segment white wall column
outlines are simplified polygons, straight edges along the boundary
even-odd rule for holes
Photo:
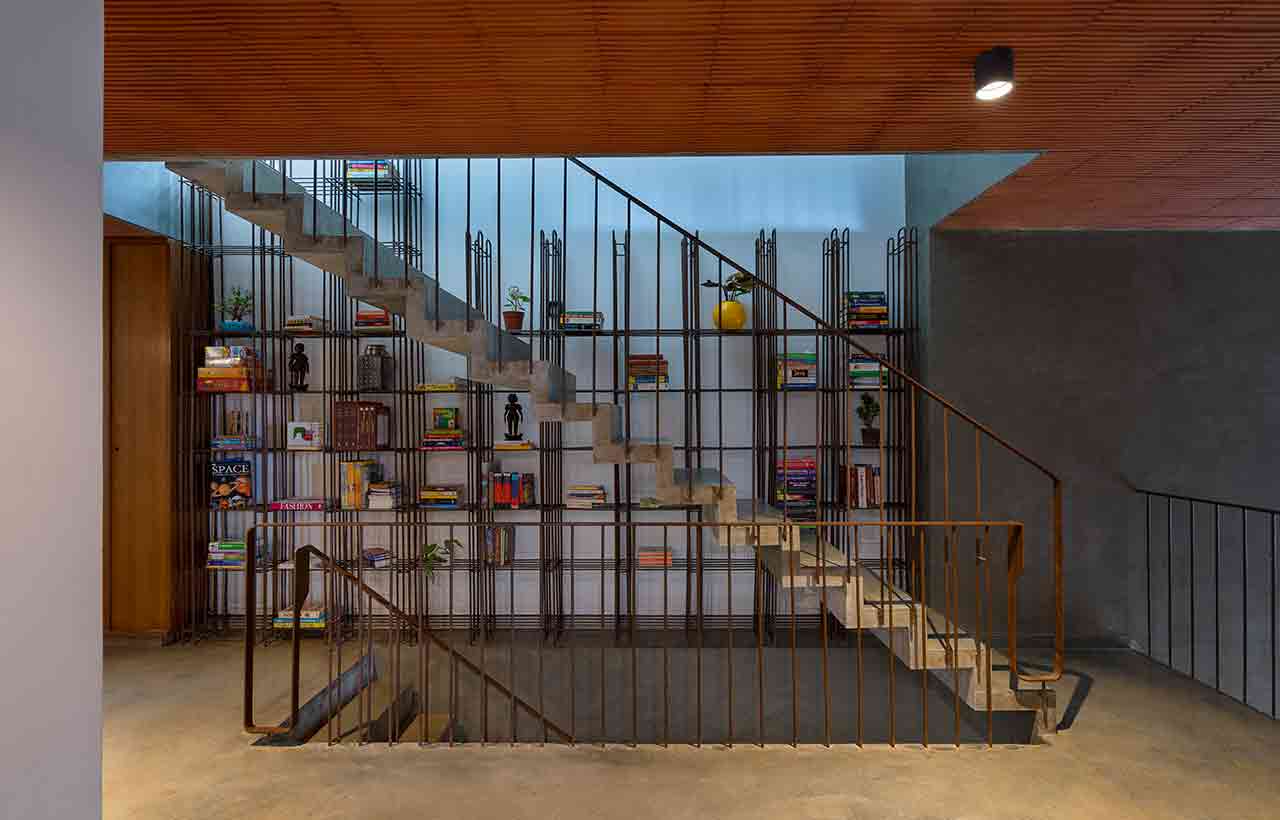
[[[102,145],[103,11],[101,0],[44,0],[6,4],[0,31],[0,301],[0,438],[5,466],[0,472],[0,712],[0,818],[92,818],[101,816],[102,654],[101,597],[103,332],[101,174]]]

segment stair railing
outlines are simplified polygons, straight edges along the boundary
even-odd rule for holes
[[[282,726],[258,725],[254,719],[254,651],[256,643],[254,632],[257,624],[256,553],[259,525],[249,529],[246,540],[246,600],[245,677],[243,708],[243,728],[248,733],[268,735],[288,734],[296,724],[300,709],[302,612],[310,592],[311,557],[315,557],[324,569],[351,584],[381,606],[393,617],[449,654],[450,659],[482,678],[484,685],[492,687],[518,707],[539,720],[545,729],[572,744],[573,736],[548,719],[538,708],[529,703],[434,632],[422,617],[415,617],[405,612],[330,556],[311,544],[301,545],[294,550],[291,645],[290,698],[289,717]],[[329,522],[328,526],[345,526],[337,522]],[[308,527],[327,525],[307,524]]]
[[[638,208],[691,243],[695,254],[699,251],[708,253],[721,266],[722,276],[724,268],[751,276],[753,289],[765,292],[810,321],[823,333],[835,337],[862,354],[873,358],[911,390],[911,501],[910,518],[917,518],[918,504],[915,473],[917,425],[916,415],[917,395],[932,400],[943,411],[944,518],[950,518],[949,452],[949,422],[952,415],[973,428],[975,439],[975,469],[977,480],[981,481],[981,443],[984,438],[1043,475],[1051,483],[1051,527],[1053,592],[1054,656],[1051,670],[1044,674],[1025,674],[1018,669],[1016,653],[1016,591],[1012,597],[1009,626],[1011,670],[1021,682],[1043,686],[1060,679],[1064,669],[1064,560],[1062,480],[1057,474],[940,394],[928,387],[883,356],[860,344],[854,336],[824,320],[809,309],[758,277],[751,275],[746,267],[702,241],[697,233],[687,230],[577,158],[570,156],[569,161],[596,181],[626,199],[629,214],[632,207]],[[977,518],[982,518],[981,497],[979,492]]]

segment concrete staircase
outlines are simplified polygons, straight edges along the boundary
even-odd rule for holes
[[[959,684],[964,702],[976,709],[985,709],[985,649],[968,637],[950,640],[939,614],[914,602],[900,589],[879,600],[880,578],[859,566],[846,578],[844,554],[825,544],[826,570],[822,572],[814,539],[769,507],[738,499],[734,485],[719,470],[675,468],[672,445],[626,438],[621,405],[577,402],[575,375],[550,362],[532,359],[530,343],[491,324],[480,311],[438,286],[435,279],[405,264],[403,259],[263,161],[167,162],[168,169],[223,197],[227,210],[280,236],[284,252],[341,277],[353,298],[405,317],[408,337],[468,357],[470,380],[509,389],[529,390],[535,416],[540,422],[591,423],[594,461],[601,464],[654,464],[656,471],[656,498],[664,504],[699,504],[705,520],[722,525],[714,529],[716,538],[723,547],[754,547],[783,587],[797,586],[798,599],[820,600],[820,586],[827,586],[826,608],[847,628],[871,630],[911,669],[951,670],[953,660],[961,672]],[[1018,692],[992,681],[992,708],[1002,710],[1041,709],[1039,693]],[[950,686],[957,684],[955,674],[937,675]]]

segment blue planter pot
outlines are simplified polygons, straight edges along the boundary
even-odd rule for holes
[[[252,334],[254,330],[252,322],[244,320],[236,320],[224,319],[220,321],[220,327],[223,332]]]

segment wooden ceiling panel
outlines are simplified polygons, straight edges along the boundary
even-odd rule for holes
[[[1171,1],[1023,0],[1019,2],[770,0],[741,3],[640,0],[622,2],[471,0],[442,3],[390,0],[105,0],[105,150],[108,157],[615,154],[908,152],[998,150],[1041,151],[1040,157],[948,218],[947,227],[1211,227],[1249,229],[1270,226],[1280,213],[1280,3]],[[1018,87],[1010,97],[989,105],[973,99],[971,69],[974,55],[997,43],[1015,47]]]

